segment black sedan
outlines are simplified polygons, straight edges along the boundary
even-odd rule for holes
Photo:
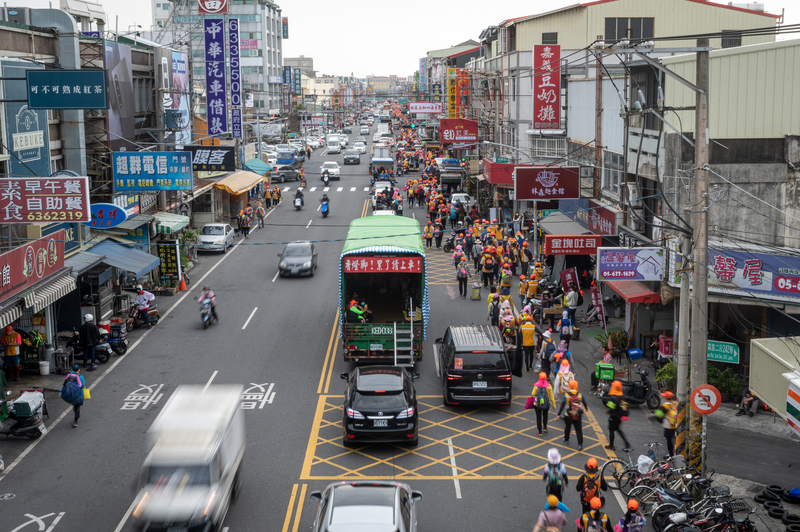
[[[312,530],[317,532],[352,531],[394,531],[417,532],[417,520],[416,503],[422,499],[422,493],[411,489],[409,485],[393,481],[369,481],[336,482],[328,485],[323,492],[313,491],[310,495],[311,499],[319,502]]]
[[[413,384],[418,374],[410,374],[404,367],[388,366],[372,366],[355,369],[351,374],[345,373],[341,374],[341,378],[347,381],[343,411],[343,445],[348,446],[357,442],[404,442],[414,447],[418,444],[418,417],[416,391]]]
[[[360,164],[360,152],[354,149],[352,150],[346,150],[343,161],[345,165],[350,164]]]
[[[313,277],[314,271],[317,267],[317,252],[314,244],[307,241],[299,241],[288,244],[281,253],[278,254],[279,259],[279,272],[281,276],[291,275],[296,276],[308,275]]]

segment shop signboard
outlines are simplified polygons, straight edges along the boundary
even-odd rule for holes
[[[478,125],[475,121],[463,119],[441,119],[439,129],[441,142],[445,144],[462,143],[477,144],[478,138]]]
[[[206,104],[208,128],[208,134],[212,136],[228,132],[227,97],[227,80],[225,58],[224,20],[220,18],[206,18],[203,20],[204,34],[206,81]]]
[[[191,153],[187,151],[179,152],[118,152],[112,153],[112,165],[114,177],[114,193],[120,193],[143,191],[182,190],[192,190],[193,186],[192,159]]]
[[[622,225],[617,225],[617,235],[619,239],[620,246],[624,248],[629,248],[639,246],[645,246],[651,241],[643,235],[635,232]]]
[[[240,39],[240,50],[255,50],[259,49],[258,40],[256,39]],[[271,78],[276,76],[268,76]],[[272,81],[269,82],[272,83]]]
[[[50,224],[42,227],[41,233],[42,237],[52,235],[62,230],[64,231],[64,252],[65,256],[80,249],[80,231],[78,226],[78,222]]]
[[[425,91],[427,90],[427,84],[428,80],[427,75],[427,57],[422,57],[424,58],[420,58],[419,67],[419,84],[421,88],[420,90]]]
[[[65,231],[62,229],[42,238],[18,247],[0,256],[0,270],[2,274],[0,278],[0,301],[4,301],[21,292],[64,267]]]
[[[26,71],[28,106],[31,109],[107,109],[106,71],[99,69],[82,69],[78,70],[66,69],[52,69],[44,70],[30,69]]]
[[[288,39],[289,37],[288,24],[288,17],[283,17],[282,20],[282,39]]]
[[[295,94],[300,95],[302,94],[302,72],[300,68],[294,68],[294,82]]]
[[[588,229],[594,234],[611,236],[615,235],[618,227],[617,221],[618,211],[614,211],[594,200],[589,200],[585,198],[580,198],[576,199],[564,199],[559,201],[559,209],[567,216]]]
[[[134,248],[144,252],[149,253],[149,230],[147,226],[143,226],[130,231],[125,237],[126,239],[134,242]]]
[[[172,281],[179,281],[182,275],[181,268],[179,244],[177,240],[172,241],[160,241],[157,246],[158,255],[160,259],[160,277],[162,282],[165,283]]]
[[[800,438],[800,373],[796,371],[784,373],[781,375],[789,381],[789,386],[787,392],[786,406],[787,422],[791,430]]]
[[[211,146],[187,145],[183,149],[191,154],[192,167],[193,171],[231,172],[236,170],[235,163],[235,148],[231,146]]]
[[[664,250],[660,248],[599,248],[596,270],[598,280],[618,280],[661,281],[664,277]]]
[[[534,130],[555,130],[560,129],[561,107],[560,103],[561,83],[561,73],[560,69],[561,51],[560,45],[533,45],[533,113],[532,122]]]
[[[242,108],[231,108],[231,130],[232,138],[239,139],[243,139],[243,127]]]
[[[509,162],[509,161],[508,157],[495,157],[495,162],[497,163],[504,164],[508,164]]]
[[[396,258],[389,257],[363,256],[359,255],[343,259],[343,272],[348,273],[420,273],[422,270],[422,258],[418,257]]]
[[[442,101],[442,85],[439,81],[431,85],[431,93],[432,97],[431,98],[432,102],[436,102],[441,103]],[[442,112],[444,111],[439,111]]]
[[[409,102],[408,107],[409,113],[414,114],[438,114],[442,113],[442,106],[441,102]]]
[[[0,180],[0,223],[11,224],[52,221],[85,221],[89,219],[89,190],[88,177],[65,177],[33,178],[21,178],[11,177]]]
[[[580,184],[579,167],[547,166],[535,166],[533,167],[517,167],[514,172],[515,198],[520,201],[536,200],[571,199],[580,197]]]
[[[97,203],[91,205],[91,220],[82,223],[93,228],[101,229],[105,229],[118,226],[126,220],[127,216],[124,208],[112,203]]]
[[[601,328],[606,329],[606,324],[605,309],[602,298],[602,294],[597,286],[593,286],[590,288],[591,300],[593,305],[596,312],[596,316],[599,324]]]
[[[284,82],[283,87],[283,113],[288,113],[290,108],[290,101],[289,84]]]
[[[191,133],[192,123],[189,104],[190,104],[189,85],[188,58],[188,54],[173,51],[171,54],[172,70],[172,80],[171,109],[180,113],[181,119],[181,129],[175,131],[174,140],[176,144],[176,150],[180,150],[182,146],[191,143]]]
[[[602,242],[602,236],[586,235],[545,235],[544,252],[547,255],[595,255]]]
[[[138,194],[122,194],[120,195],[116,195],[112,197],[112,203],[117,206],[123,209],[128,217],[134,216],[140,213],[140,198]]]
[[[230,18],[228,21],[228,41],[229,57],[230,85],[229,94],[231,107],[236,108],[242,108],[242,93],[240,59],[239,22],[239,18]],[[234,128],[234,138],[241,138],[241,114],[240,117],[239,131],[240,137],[235,135],[236,131]]]
[[[228,0],[198,0],[198,12],[201,14],[223,14],[228,13]]]
[[[6,171],[8,175],[29,176],[39,176],[51,174],[48,119],[46,110],[31,109],[25,102],[6,101],[3,105],[2,136],[5,140],[5,152],[10,156],[6,162]],[[2,60],[0,63],[2,75],[2,98],[6,100],[25,100],[27,95],[26,81],[14,80],[9,78],[24,78],[28,70],[42,70],[44,66],[26,61]]]
[[[118,151],[135,149],[135,115],[133,91],[133,74],[132,51],[130,46],[112,41],[103,41],[103,57],[104,65],[107,75],[107,85],[109,92],[106,119],[108,133],[108,146],[111,151]]]
[[[707,359],[710,361],[720,362],[725,363],[738,364],[740,359],[739,354],[739,346],[734,343],[709,340],[707,340]]]
[[[576,267],[571,268],[562,270],[559,272],[561,283],[564,288],[565,294],[568,293],[568,288],[571,283],[578,287],[579,287],[579,280]]]

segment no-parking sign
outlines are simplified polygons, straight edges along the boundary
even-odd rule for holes
[[[702,415],[710,414],[714,412],[719,408],[721,401],[721,396],[719,391],[711,385],[706,384],[698,386],[691,392],[690,403],[693,410]]]

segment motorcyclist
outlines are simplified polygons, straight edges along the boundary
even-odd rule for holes
[[[302,188],[298,188],[294,196],[294,198],[300,198],[301,200],[301,206],[304,206],[304,196],[302,192]]]
[[[328,170],[326,169],[325,169],[322,174],[322,179],[323,181],[325,186],[328,186],[329,184],[330,175]]]
[[[218,322],[220,321],[216,312],[216,297],[214,292],[207,286],[205,286],[198,299],[198,303],[202,304],[203,300],[207,299],[211,299],[211,306],[210,308],[213,319],[214,319]]]
[[[145,327],[149,329],[151,327],[150,323],[149,312],[150,303],[156,298],[153,294],[144,290],[141,284],[136,286],[137,292],[137,296],[135,300],[135,304],[139,314],[139,319],[143,322]]]
[[[323,193],[323,195],[321,199],[320,200],[321,203],[325,202],[329,202],[329,199],[326,193]]]

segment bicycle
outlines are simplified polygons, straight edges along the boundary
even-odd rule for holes
[[[623,494],[627,495],[634,485],[636,480],[643,476],[638,469],[638,464],[632,461],[630,454],[634,449],[630,448],[625,448],[621,450],[627,454],[627,462],[620,459],[613,459],[606,462],[601,469],[601,475],[606,481],[610,488],[622,491]],[[658,463],[655,452],[655,448],[664,444],[656,442],[645,445],[650,449],[645,456]]]

